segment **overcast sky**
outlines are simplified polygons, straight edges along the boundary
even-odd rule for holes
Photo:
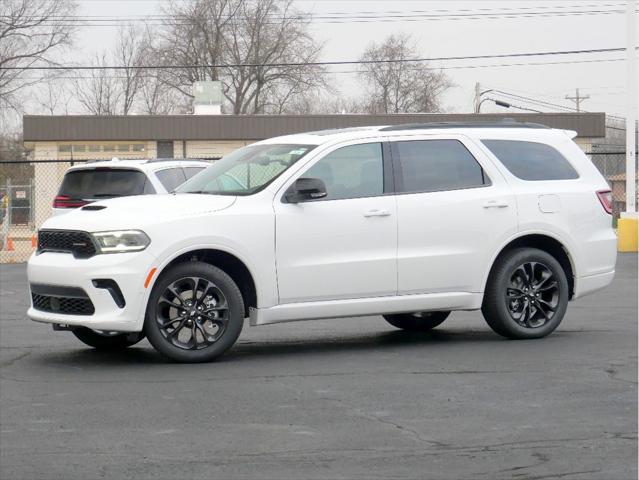
[[[392,14],[383,12],[415,12],[410,21],[383,21],[332,23],[312,22],[312,33],[324,43],[323,60],[353,60],[358,58],[368,43],[380,40],[392,33],[407,32],[415,37],[423,57],[438,57],[625,47],[625,15],[595,11],[625,10],[625,0],[541,0],[527,1],[507,0],[497,1],[467,0],[463,1],[395,0],[296,0],[297,8],[320,15],[329,13],[381,12],[390,20]],[[507,59],[433,62],[434,66],[449,68],[476,65],[485,66],[481,68],[453,68],[445,70],[455,85],[445,96],[443,103],[447,112],[472,112],[475,82],[480,82],[483,89],[494,88],[567,106],[575,106],[563,97],[567,94],[573,95],[576,87],[591,98],[583,102],[582,109],[625,115],[626,70],[624,61],[568,64],[488,67],[484,65],[516,63],[538,63],[603,59],[625,59],[625,52],[599,54]],[[157,14],[164,0],[79,0],[80,8],[79,15],[127,16]],[[79,33],[78,44],[83,48],[76,49],[69,60],[84,63],[97,51],[114,43],[117,29],[109,27],[84,27]],[[518,13],[547,11],[550,15],[527,18],[474,18],[428,20],[418,15],[479,12],[487,14],[505,11]],[[355,75],[350,72],[333,75],[333,84],[345,95],[355,95],[357,86]],[[506,111],[486,101],[481,111]],[[557,16],[555,12],[589,11],[593,13],[580,15],[568,14]],[[353,71],[353,66],[329,67],[335,71]],[[513,104],[544,109],[525,102],[511,99]]]

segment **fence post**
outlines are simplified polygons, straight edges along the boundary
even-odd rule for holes
[[[10,227],[12,219],[11,210],[11,179],[7,177],[6,184],[6,209],[5,216],[3,220],[2,237],[2,251],[7,247],[7,241]]]

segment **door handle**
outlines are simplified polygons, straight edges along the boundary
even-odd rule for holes
[[[383,217],[390,216],[391,212],[387,210],[373,209],[363,213],[364,217]]]
[[[509,206],[508,202],[503,201],[491,200],[492,201],[488,201],[483,204],[483,208],[505,208]]]

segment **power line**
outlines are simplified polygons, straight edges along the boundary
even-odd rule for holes
[[[429,67],[425,66],[413,69],[416,70],[445,70],[468,69],[493,68],[520,66],[539,66],[562,65],[589,63],[614,62],[621,62],[627,60],[624,58],[614,58],[612,59],[604,59],[582,60],[569,61],[547,62],[514,63],[498,64],[470,65],[458,65],[438,67]],[[356,74],[361,73],[361,70],[349,70],[335,71],[327,70],[318,72],[320,74],[332,75],[333,74]],[[90,76],[61,76],[57,75],[49,79],[53,81],[61,79],[71,80],[90,79],[97,78]],[[130,77],[123,76],[105,75],[98,78],[113,79],[125,79]],[[26,77],[20,76],[19,78],[23,80],[42,80],[42,76],[36,77]],[[144,74],[137,77],[141,78],[157,78],[157,75],[148,75]]]
[[[269,63],[208,64],[166,65],[106,66],[39,66],[17,67],[3,67],[4,70],[18,70],[22,71],[29,70],[128,70],[180,69],[199,68],[222,68],[285,67],[324,66],[349,65],[414,63],[440,61],[510,58],[583,54],[593,54],[625,51],[625,48],[602,48],[595,49],[515,53],[503,54],[495,54],[468,56],[457,56],[405,59],[361,60],[337,61],[295,62]]]
[[[310,23],[333,24],[355,24],[384,23],[436,21],[490,20],[526,18],[542,18],[623,14],[623,10],[593,11],[550,13],[541,12],[537,14],[490,14],[430,16],[418,15],[401,16],[385,15],[374,17],[345,17],[339,18],[335,17],[323,18],[319,17],[299,18],[303,21]],[[192,26],[198,23],[185,19],[171,17],[164,20],[160,18],[148,20],[139,19],[125,20],[110,20],[111,23],[102,23],[107,21],[72,19],[61,21],[50,21],[41,23],[40,26],[53,27],[116,27],[136,23],[144,23],[150,26]],[[277,25],[281,23],[273,19],[262,22],[262,25]],[[284,20],[283,16],[280,21]]]

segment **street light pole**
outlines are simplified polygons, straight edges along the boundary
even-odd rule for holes
[[[635,162],[636,148],[636,125],[638,104],[637,103],[637,53],[635,48],[637,43],[637,37],[636,33],[637,27],[636,14],[637,0],[629,0],[627,4],[627,82],[628,96],[627,100],[628,110],[626,118],[626,212],[632,213],[636,213],[636,166]]]
[[[637,53],[636,49],[637,43],[637,17],[636,12],[637,0],[628,0],[626,14],[627,52],[627,103],[626,126],[626,211],[622,212],[618,224],[619,251],[638,251],[638,231],[639,219],[636,209],[637,192],[636,187],[636,125],[638,106],[637,99]]]

